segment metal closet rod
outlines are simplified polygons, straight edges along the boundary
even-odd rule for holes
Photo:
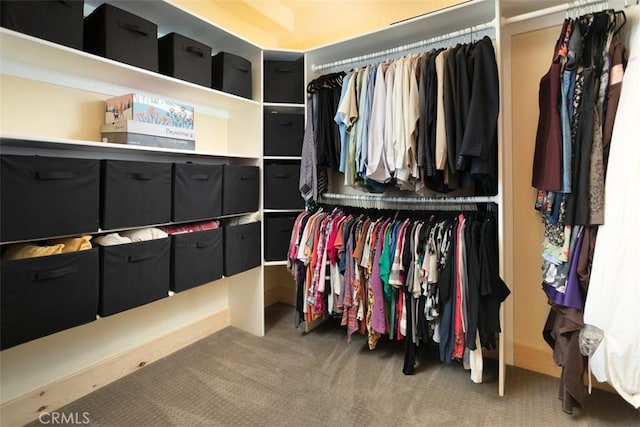
[[[578,9],[601,4],[607,4],[608,0],[587,0],[585,1],[574,1],[563,4],[542,9],[531,12],[518,15],[503,19],[502,23],[505,25],[516,23],[533,19],[562,12],[570,12]],[[624,6],[629,7],[636,4],[636,0],[624,0]]]
[[[475,208],[477,203],[496,203],[497,199],[491,196],[435,198],[425,197],[380,196],[370,195],[357,195],[334,193],[325,193],[320,196],[319,203],[325,203],[333,201],[348,202],[343,204],[357,207],[379,209],[394,209],[401,205],[405,206],[405,209],[415,209],[421,207],[429,207],[435,210],[450,209],[457,209],[462,210],[470,208]]]
[[[311,68],[314,72],[326,69],[348,65],[353,63],[367,61],[371,59],[392,55],[430,45],[462,36],[495,28],[493,20],[486,23],[475,26],[440,35],[424,40],[411,43],[397,47],[353,57],[319,65],[313,64]]]

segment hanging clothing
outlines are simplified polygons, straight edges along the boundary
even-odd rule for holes
[[[640,146],[637,141],[640,130],[640,111],[637,105],[640,94],[640,28],[636,24],[631,30],[629,45],[631,49],[628,66],[625,71],[610,145],[609,164],[605,187],[605,223],[599,227],[584,314],[584,322],[603,330],[603,338],[590,360],[591,369],[598,381],[608,381],[621,396],[636,408],[640,407],[640,335],[637,330],[640,323],[640,312],[637,305],[640,300],[640,289],[637,279],[640,275],[640,266],[635,255],[640,235],[636,225],[639,208],[638,189],[640,185]],[[637,24],[640,18],[637,8],[635,15],[627,16]]]
[[[348,342],[358,333],[366,335],[369,348],[373,351],[384,334],[391,339],[405,341],[404,374],[412,374],[415,366],[415,347],[424,341],[438,343],[441,360],[448,363],[482,347],[493,348],[496,334],[500,332],[499,307],[510,292],[498,276],[496,213],[492,210],[468,214],[455,213],[438,220],[432,214],[427,221],[418,218],[399,220],[382,217],[371,218],[356,211],[349,214],[335,207],[331,212],[301,213],[294,223],[287,264],[297,283],[296,314],[304,321],[312,321],[321,315],[337,315],[347,330]],[[481,382],[481,362],[474,359],[473,380]],[[324,267],[328,261],[331,286],[324,285]]]
[[[561,65],[560,58],[557,53],[563,40],[569,20],[564,20],[563,27],[553,51],[553,59],[548,72],[540,79],[539,100],[539,115],[533,164],[532,186],[541,190],[550,191],[559,191],[562,187],[562,172],[561,168],[562,150],[562,141],[560,123],[559,105]]]
[[[632,182],[637,171],[629,169],[619,176],[615,187],[607,188],[610,180],[606,178],[608,149],[615,149],[615,131],[621,111],[618,101],[624,88],[624,46],[612,36],[620,20],[612,10],[585,15],[572,21],[565,21],[560,38],[564,40],[556,50],[561,67],[560,94],[559,112],[562,142],[561,157],[541,160],[537,139],[533,184],[539,189],[535,208],[541,212],[545,227],[545,237],[543,247],[543,287],[551,307],[542,335],[553,349],[555,362],[562,367],[559,395],[564,412],[571,413],[574,407],[583,407],[586,395],[583,379],[587,364],[584,355],[591,354],[594,346],[580,339],[588,319],[592,315],[594,329],[615,324],[611,319],[622,313],[617,324],[623,327],[611,335],[610,346],[600,344],[591,360],[598,360],[597,377],[618,384],[624,397],[633,402],[633,390],[640,391],[639,359],[632,360],[640,348],[637,338],[640,318],[633,319],[636,309],[623,310],[619,305],[622,301],[633,301],[635,295],[626,293],[614,295],[615,303],[607,305],[621,281],[616,279],[621,264],[616,264],[621,254],[629,253],[619,246],[632,229],[617,228],[609,237],[609,247],[601,255],[606,261],[606,278],[601,272],[595,289],[594,281],[602,230],[614,228],[620,224],[629,224],[621,214],[624,209],[621,204],[609,206],[609,191],[615,192]],[[630,129],[638,123],[637,107],[631,107],[631,99],[638,99],[637,82],[633,82],[636,91],[629,99],[629,113],[625,137],[632,139]],[[541,136],[542,122],[555,123],[556,110],[541,112],[538,131]],[[623,160],[616,166],[616,172],[622,169],[633,156],[633,149],[626,148]],[[561,164],[561,189],[555,186],[555,163]],[[636,199],[629,194],[622,197],[628,203]],[[626,277],[634,277],[638,272],[625,271]],[[543,180],[551,177],[554,182],[552,186]],[[553,174],[545,169],[553,164]],[[626,261],[630,267],[638,263]],[[624,378],[625,386],[621,386],[620,378]],[[557,80],[553,78],[546,90]],[[614,370],[606,372],[614,364]],[[636,167],[638,162],[630,161]]]
[[[347,186],[370,192],[383,192],[391,185],[423,196],[463,189],[463,195],[497,195],[497,122],[499,107],[498,71],[493,43],[489,37],[476,42],[438,50],[410,55],[352,70],[348,74],[320,76],[310,83],[309,92],[317,95],[314,113],[316,150],[318,173],[325,168],[345,174],[337,180]]]

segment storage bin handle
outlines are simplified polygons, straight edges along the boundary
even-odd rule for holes
[[[277,179],[285,179],[290,177],[291,175],[288,173],[279,173],[275,175],[276,180]]]
[[[73,179],[78,175],[72,171],[36,171],[34,175],[36,179],[41,180],[58,180]]]
[[[205,181],[209,180],[209,175],[207,174],[195,174],[190,176],[190,179],[196,181]]]
[[[118,22],[119,26],[124,29],[128,31],[136,33],[144,36],[148,36],[150,34],[139,27],[139,26],[132,24],[124,22]]]
[[[279,126],[291,126],[293,123],[293,121],[289,120],[285,121],[279,121],[275,123]]]
[[[184,50],[185,50],[189,53],[202,57],[204,57],[204,53],[202,49],[196,46],[186,46]]]
[[[152,175],[140,172],[127,172],[126,176],[132,179],[140,181],[148,181],[152,179]]]
[[[251,177],[250,176],[240,175],[239,178],[241,181],[246,181],[251,179]]]
[[[232,68],[242,72],[247,72],[250,70],[246,67],[242,66],[235,63],[232,63],[231,66]]]
[[[290,73],[292,72],[292,68],[288,67],[277,67],[273,70],[277,73],[283,74],[286,73]]]
[[[193,246],[199,249],[207,248],[207,247],[211,246],[212,240],[203,240],[205,241],[200,241],[196,242]]]
[[[127,258],[127,262],[131,263],[143,261],[151,258],[155,256],[153,252],[145,252],[147,253],[142,253],[133,255],[129,255]]]
[[[72,266],[68,266],[57,269],[35,273],[33,276],[33,281],[40,281],[49,280],[57,278],[76,273],[78,271],[77,267]]]

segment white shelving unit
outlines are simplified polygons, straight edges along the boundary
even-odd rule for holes
[[[247,99],[90,54],[0,27],[0,81],[2,85],[0,150],[2,154],[37,154],[45,156],[158,161],[184,161],[262,166],[262,48],[182,9],[164,1],[107,1],[116,6],[157,23],[160,35],[175,31],[212,46],[215,52],[227,51],[252,61],[253,99]],[[38,407],[56,408],[93,390],[92,384],[104,384],[133,371],[140,364],[150,362],[226,326],[230,325],[260,336],[264,335],[264,268],[260,267],[198,287],[155,302],[4,350],[1,357],[3,402],[14,402],[5,410],[19,425],[36,418]],[[190,151],[101,143],[99,130],[104,118],[103,101],[107,98],[133,92],[160,97],[193,106],[195,111],[196,150]],[[101,367],[112,363],[124,363],[111,373],[105,374]],[[103,1],[85,1],[85,15]],[[92,372],[91,380],[83,381],[79,372]],[[37,388],[52,386],[46,393],[31,393]],[[128,359],[140,359],[131,366],[124,360]],[[59,105],[72,106],[72,110],[61,110]],[[253,215],[262,218],[261,210]]]
[[[264,96],[263,110],[272,112],[305,115],[305,103],[276,102],[270,102]],[[264,61],[294,61],[304,57],[304,52],[292,50],[265,50],[263,54]],[[279,161],[287,163],[299,164],[301,160],[301,155],[286,156],[276,155],[263,155],[263,165],[269,162],[277,162]],[[266,227],[266,218],[274,214],[299,214],[303,209],[270,209],[264,208],[265,219],[264,223]],[[282,266],[286,265],[286,260],[270,261],[264,260],[264,267]],[[266,230],[263,230],[263,242],[266,238]],[[305,94],[300,94],[302,100]],[[269,282],[264,285],[269,288]],[[275,286],[278,284],[271,284]]]

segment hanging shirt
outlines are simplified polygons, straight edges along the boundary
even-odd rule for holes
[[[364,176],[363,171],[366,171],[366,159],[367,155],[368,137],[372,100],[370,99],[369,82],[375,80],[375,76],[372,67],[367,67],[362,70],[361,80],[359,83],[360,90],[358,106],[358,111],[359,117],[357,125],[357,135],[355,159],[355,174],[359,177]]]
[[[382,183],[388,182],[391,178],[391,174],[386,160],[385,145],[386,123],[386,108],[387,96],[385,78],[389,64],[379,64],[375,77],[375,83],[371,110],[370,127],[368,135],[367,156],[366,177],[371,180]]]
[[[352,107],[350,99],[346,99],[348,91],[350,87],[350,81],[354,73],[350,72],[343,79],[342,87],[340,97],[338,104],[338,109],[334,118],[334,120],[337,124],[339,129],[340,145],[340,156],[339,171],[344,173],[346,165],[347,156],[346,143],[347,143],[346,136],[346,127],[351,125],[351,121],[355,118],[355,112],[351,110]]]
[[[447,154],[446,118],[445,116],[444,97],[444,63],[450,52],[450,48],[439,53],[435,61],[437,80],[437,108],[436,131],[436,136],[435,165],[437,170],[446,170]]]
[[[396,121],[395,123],[394,108],[394,102],[395,78],[399,65],[397,61],[393,61],[388,68],[385,77],[386,93],[385,116],[384,152],[386,165],[391,176],[395,175],[395,151],[394,140]]]

